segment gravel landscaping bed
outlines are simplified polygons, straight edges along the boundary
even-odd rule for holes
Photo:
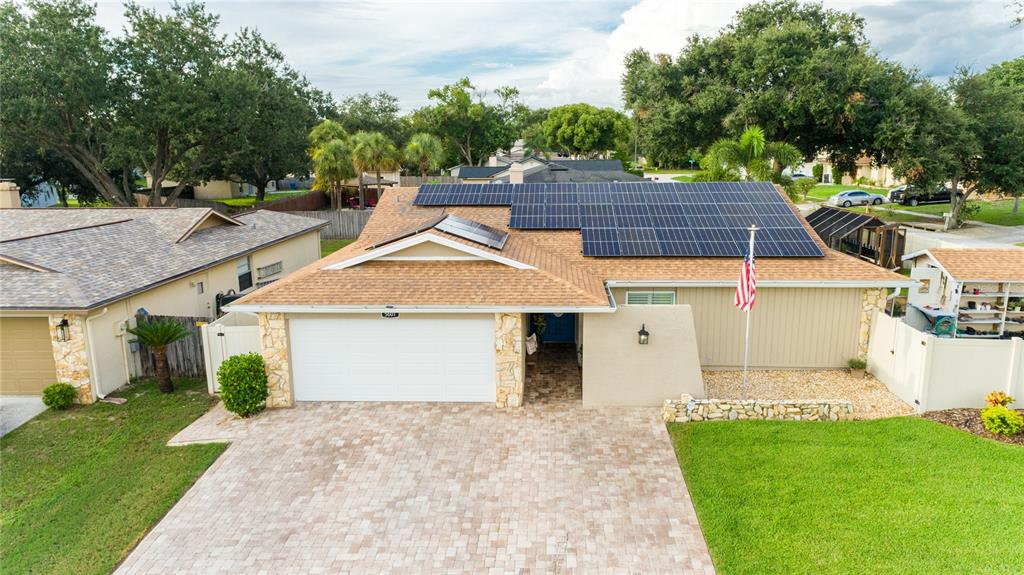
[[[881,382],[866,373],[863,378],[855,376],[845,369],[828,370],[756,370],[748,372],[748,398],[757,399],[846,399],[854,404],[854,419],[871,419],[914,414],[914,409],[894,395]],[[709,371],[703,371],[704,384],[709,398],[730,399],[740,397],[742,371]]]
[[[1011,436],[992,434],[984,428],[980,415],[980,409],[968,408],[959,408],[937,411],[926,412],[923,417],[942,424],[947,425],[978,436],[1002,442],[1024,446],[1024,433]],[[1024,416],[1024,410],[1016,410],[1022,413]]]

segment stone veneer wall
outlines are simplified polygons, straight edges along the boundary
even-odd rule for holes
[[[521,313],[496,313],[495,317],[496,385],[496,407],[521,407],[523,399],[524,375],[523,324]]]
[[[682,422],[712,420],[741,420],[745,419],[778,420],[838,421],[852,419],[854,409],[852,403],[846,400],[749,400],[743,401],[736,399],[696,399],[684,393],[679,400],[666,400],[662,410],[663,420],[667,422]]]
[[[83,404],[93,403],[86,333],[85,316],[77,315],[61,315],[48,315],[49,330],[55,366],[56,382],[67,383],[75,386],[77,394],[76,401]],[[68,319],[68,327],[69,337],[67,341],[59,341],[57,327],[63,319]]]
[[[870,334],[871,327],[875,311],[884,312],[888,293],[886,288],[864,289],[862,300],[862,310],[858,343],[858,356],[862,359],[866,359],[868,354]]]
[[[289,407],[293,405],[293,396],[290,367],[290,358],[287,328],[287,321],[283,313],[258,313],[258,320],[262,354],[268,379],[268,387],[269,395],[266,403],[267,407]]]

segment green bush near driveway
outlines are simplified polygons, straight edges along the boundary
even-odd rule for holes
[[[65,383],[54,383],[43,389],[42,400],[43,404],[51,409],[60,410],[65,410],[71,407],[76,396],[76,390],[72,385]]]
[[[249,353],[230,357],[223,361],[217,371],[216,375],[219,385],[219,394],[226,410],[244,417],[248,417],[263,410],[268,396],[268,379],[266,374],[264,361],[261,355],[257,353]]]
[[[1024,545],[1010,543],[1024,541],[1024,521],[1019,521],[1024,504],[1024,448],[985,439],[918,417],[850,422],[798,422],[742,421],[669,424],[669,430],[718,573],[722,575],[777,573],[899,573],[932,574],[965,573],[1007,574],[1024,572]]]
[[[178,391],[174,394],[161,394],[153,380],[129,386],[114,395],[128,399],[124,405],[98,403],[64,411],[47,411],[0,439],[2,470],[0,497],[0,573],[107,574],[188,489],[227,446],[218,444],[170,447],[165,444],[176,433],[206,412],[217,400],[205,392],[205,380],[177,380]]]

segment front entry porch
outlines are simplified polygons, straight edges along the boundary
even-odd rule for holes
[[[582,383],[581,370],[578,364],[574,343],[543,343],[538,348],[537,352],[527,357],[525,384],[525,403],[532,405],[548,405],[562,408],[579,405],[582,401]]]

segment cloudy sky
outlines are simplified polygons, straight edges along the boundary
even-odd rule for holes
[[[691,34],[711,35],[728,23],[735,11],[749,2],[726,0],[600,0],[578,1],[502,0],[255,1],[209,0],[206,6],[220,15],[224,34],[242,27],[255,27],[284,50],[290,62],[313,82],[339,99],[350,94],[385,90],[399,97],[406,111],[427,103],[426,90],[469,76],[480,89],[514,84],[532,106],[551,106],[580,101],[605,106],[621,107],[619,83],[624,53],[636,47],[676,55]],[[1024,26],[1012,28],[1008,0],[824,0],[828,6],[857,12],[867,21],[867,35],[877,52],[942,80],[960,65],[978,69],[1024,54]],[[124,26],[120,2],[99,2],[99,22],[116,34]],[[168,2],[144,2],[166,10]]]

